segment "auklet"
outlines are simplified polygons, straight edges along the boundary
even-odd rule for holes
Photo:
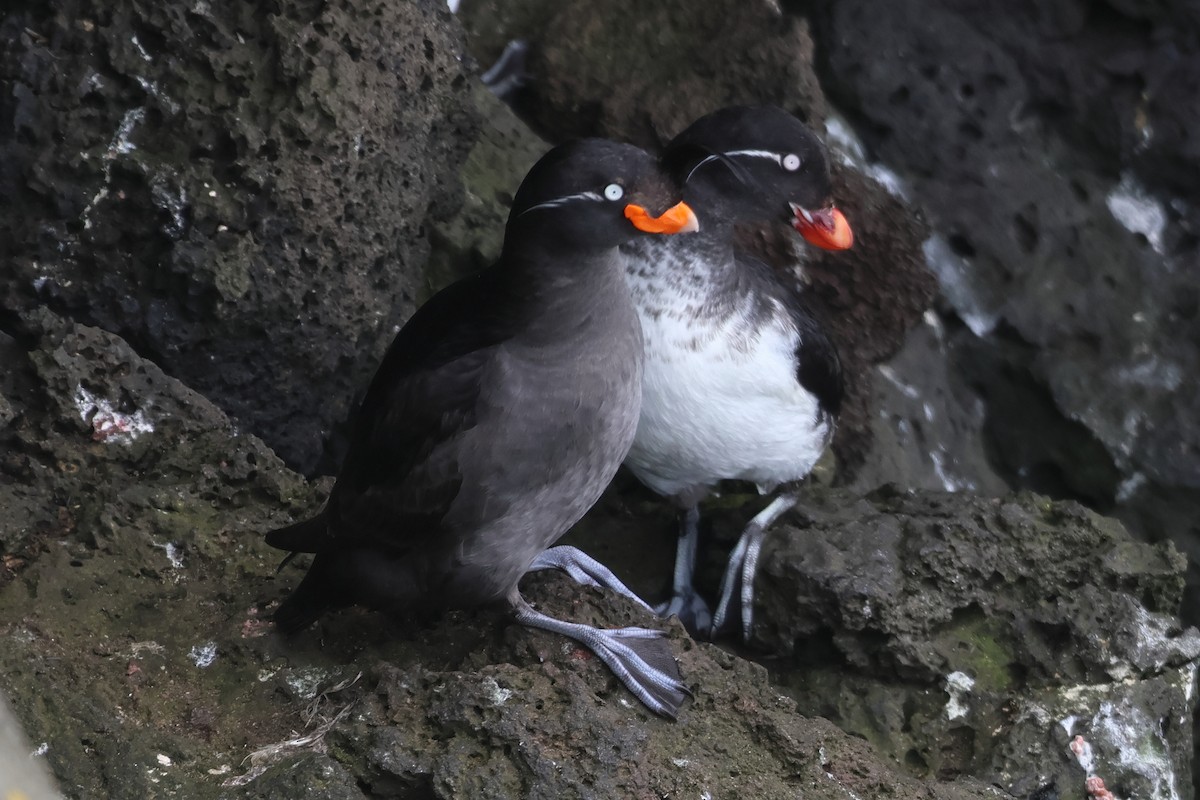
[[[588,138],[554,148],[534,165],[515,195],[497,263],[440,291],[419,309],[395,337],[365,395],[343,464],[324,508],[315,518],[268,533],[266,543],[284,550],[317,554],[304,579],[273,615],[285,633],[305,627],[327,609],[357,603],[384,610],[439,609],[508,602],[520,623],[571,637],[589,647],[653,711],[672,718],[688,693],[660,631],[641,628],[599,629],[554,619],[533,609],[519,594],[518,581],[529,569],[556,566],[554,542],[595,503],[619,467],[633,439],[640,403],[643,347],[618,245],[647,234],[696,231],[697,219],[653,157],[633,146]]]
[[[753,582],[764,530],[798,501],[793,490],[785,490],[749,522],[730,557],[717,609],[713,616],[691,586],[698,537],[699,503],[724,478],[751,481],[764,493],[806,477],[830,441],[844,392],[840,364],[833,342],[806,306],[795,277],[774,270],[734,244],[734,225],[743,222],[790,224],[816,246],[837,251],[852,245],[852,231],[844,216],[832,204],[828,163],[817,137],[795,117],[776,107],[729,107],[700,118],[667,145],[662,162],[684,185],[685,199],[700,217],[701,232],[691,237],[631,242],[622,248],[629,256],[627,274],[642,325],[646,356],[641,417],[626,464],[644,484],[680,505],[681,523],[672,600],[661,611],[677,615],[693,633],[717,634],[734,613],[730,606],[739,601],[743,637],[749,638],[753,607]]]

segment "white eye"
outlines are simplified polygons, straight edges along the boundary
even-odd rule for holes
[[[625,193],[621,185],[615,184],[609,184],[604,190],[604,194],[605,198],[611,201],[616,201],[621,199]]]
[[[799,156],[795,154],[786,154],[782,160],[782,165],[785,170],[792,172],[798,170],[801,164],[801,160]]]

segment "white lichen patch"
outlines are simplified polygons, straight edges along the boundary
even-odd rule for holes
[[[957,492],[963,489],[974,489],[975,485],[971,481],[961,479],[951,474],[946,467],[946,460],[947,454],[944,448],[939,445],[937,449],[931,450],[929,454],[936,475],[942,483],[944,490],[948,492]]]
[[[164,544],[154,543],[154,546],[163,550],[172,568],[177,569],[181,569],[185,566],[181,549],[174,543],[168,542]]]
[[[890,168],[878,162],[867,159],[866,149],[861,140],[845,120],[838,116],[832,114],[826,121],[827,139],[835,155],[845,164],[854,168],[875,180],[891,194],[902,199],[907,199],[909,195],[907,187],[902,178]]]
[[[687,768],[690,764],[690,760],[683,758],[672,758],[671,761],[673,765],[679,768]]]
[[[42,742],[30,753],[30,757],[44,757],[49,751],[50,747],[48,742]]]
[[[145,92],[149,95],[156,98],[172,113],[177,113],[180,109],[179,105],[162,91],[158,84],[142,76],[136,76],[136,80]]]
[[[1115,378],[1123,384],[1162,390],[1169,392],[1177,390],[1183,384],[1184,370],[1178,364],[1163,360],[1154,355],[1147,355],[1137,362],[1120,368],[1115,371]]]
[[[154,431],[154,425],[140,408],[132,414],[117,411],[108,399],[97,397],[79,384],[74,392],[74,401],[82,420],[90,423],[93,431],[92,438],[96,441],[111,443],[130,444],[138,438]]]
[[[173,765],[173,762],[171,758],[165,754],[159,753],[156,757],[158,764],[165,767],[169,767]]]
[[[156,206],[168,213],[170,219],[161,226],[163,233],[172,239],[179,239],[187,230],[186,210],[190,204],[186,190],[182,187],[171,187],[164,178],[160,176],[152,182],[151,190],[152,200]]]
[[[1061,719],[1059,723],[1069,738],[1068,747],[1086,774],[1088,796],[1113,799],[1117,796],[1104,786],[1106,777],[1116,782],[1139,787],[1136,796],[1154,800],[1180,800],[1181,796],[1173,762],[1187,760],[1174,751],[1165,720],[1149,713],[1130,697],[1113,698],[1115,684],[1095,686],[1077,687],[1063,694],[1074,707],[1087,706],[1098,709],[1090,716],[1074,714]],[[1195,677],[1195,667],[1178,671],[1182,679],[1189,684]],[[1186,716],[1179,723],[1191,724]]]
[[[1103,743],[1104,749],[1116,751],[1104,755],[1121,766],[1124,770],[1139,775],[1152,787],[1149,797],[1153,800],[1180,800],[1181,796],[1177,787],[1178,783],[1172,763],[1170,748],[1158,721],[1147,716],[1144,711],[1125,699],[1118,703],[1104,702],[1092,720],[1093,739]]]
[[[134,35],[130,38],[132,43],[136,49],[140,57],[147,62],[151,62],[152,58],[141,43],[136,35]]]
[[[1194,628],[1179,632],[1177,620],[1169,615],[1153,613],[1138,604],[1133,608],[1134,620],[1133,631],[1135,635],[1131,652],[1118,661],[1114,656],[1114,663],[1109,666],[1109,672],[1116,680],[1124,680],[1135,675],[1140,671],[1160,672],[1171,661],[1191,661],[1200,656],[1200,634]]]
[[[130,138],[135,127],[144,120],[145,112],[144,108],[139,107],[128,111],[124,115],[116,133],[105,154],[105,160],[112,160],[118,155],[129,154],[137,149]]]
[[[1146,475],[1140,472],[1134,472],[1127,478],[1122,481],[1118,486],[1116,494],[1116,500],[1123,503],[1128,501],[1146,484],[1147,480]]]
[[[934,234],[921,245],[928,265],[937,278],[941,289],[958,314],[976,336],[983,337],[990,333],[998,323],[999,315],[983,308],[969,283],[971,268],[965,259],[956,254],[943,237]]]
[[[946,690],[949,696],[945,707],[948,720],[953,720],[965,717],[969,711],[969,707],[965,701],[975,683],[974,679],[960,671],[955,671],[946,676]]]
[[[921,395],[918,389],[902,380],[890,365],[883,364],[876,367],[879,373],[894,386],[906,397],[910,399],[917,400],[921,399]]]
[[[502,706],[511,698],[513,694],[512,690],[501,687],[492,677],[489,676],[483,679],[483,685],[489,699],[494,706]]]
[[[103,184],[83,211],[81,217],[85,229],[90,229],[92,224],[90,213],[97,204],[108,196],[111,179],[111,163],[119,156],[133,152],[136,148],[131,139],[132,133],[137,124],[144,120],[145,108],[140,107],[126,112],[114,136],[102,157],[105,163],[103,171]],[[85,153],[84,158],[89,156]]]
[[[1114,219],[1130,232],[1143,235],[1156,253],[1163,253],[1163,235],[1168,221],[1163,205],[1149,194],[1131,174],[1125,173],[1118,184],[1106,198],[1106,204]]]
[[[218,653],[217,642],[211,641],[200,645],[196,645],[192,647],[188,655],[189,659],[199,668],[204,669],[210,666],[214,663]]]
[[[284,681],[298,698],[310,700],[317,696],[320,686],[331,677],[331,673],[326,670],[316,667],[305,667],[291,671],[284,677]],[[445,686],[434,689],[438,691]]]

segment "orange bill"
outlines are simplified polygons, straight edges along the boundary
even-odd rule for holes
[[[643,207],[632,204],[627,205],[625,209],[625,215],[637,229],[650,233],[669,234],[692,232],[699,230],[698,220],[692,209],[685,202],[680,202],[657,217],[653,217]]]
[[[795,215],[793,224],[796,229],[808,242],[824,249],[833,250],[843,250],[851,247],[854,239],[852,229],[843,214],[833,206],[815,211],[811,211],[795,204],[790,205]]]

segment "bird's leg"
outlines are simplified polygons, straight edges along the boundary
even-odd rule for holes
[[[695,590],[693,579],[699,540],[699,504],[694,504],[680,513],[680,525],[674,570],[671,600],[655,608],[660,617],[676,615],[692,635],[707,634],[712,624],[712,614],[707,604]]]
[[[684,700],[692,694],[683,683],[677,662],[661,631],[635,627],[604,629],[558,620],[535,610],[518,594],[513,603],[516,620],[524,625],[567,636],[590,649],[642,703],[655,713],[674,719]]]
[[[579,584],[612,590],[631,600],[652,613],[654,609],[629,588],[607,567],[582,551],[572,546],[556,546],[548,549],[538,556],[529,567],[528,572],[546,569],[558,569],[566,573]]]
[[[720,600],[712,621],[711,635],[714,639],[732,617],[731,606],[735,601],[735,595],[741,607],[741,623],[743,640],[748,641],[750,637],[753,613],[754,579],[762,543],[766,530],[784,513],[796,505],[798,498],[796,494],[786,493],[778,496],[748,523],[732,552],[722,579]]]

